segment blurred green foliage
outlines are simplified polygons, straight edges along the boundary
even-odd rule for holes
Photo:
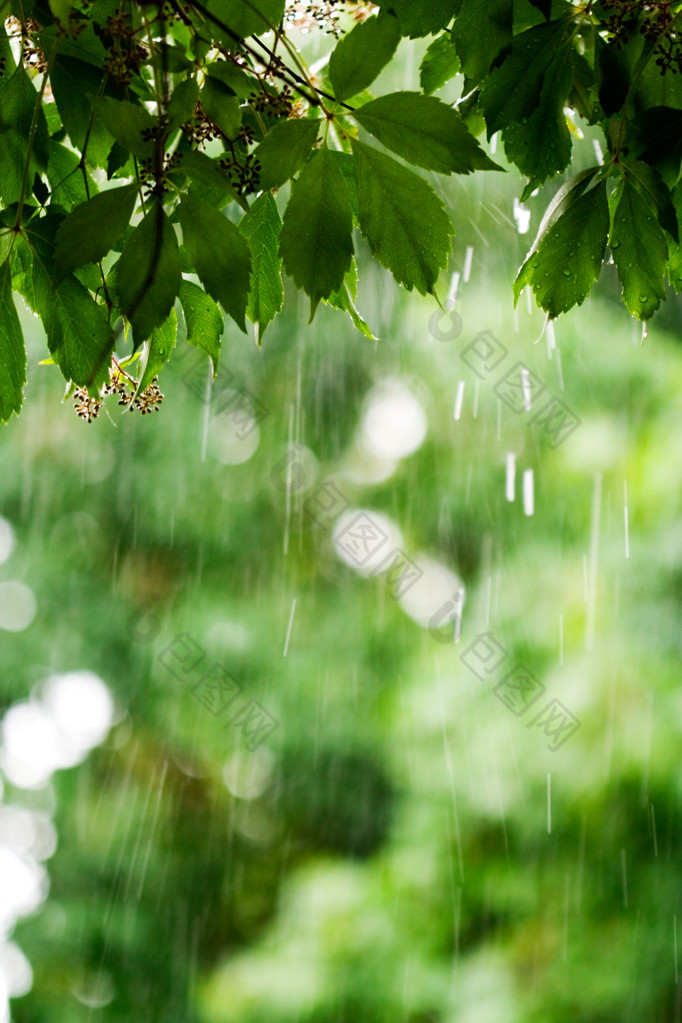
[[[682,592],[679,306],[671,304],[647,340],[619,306],[615,268],[607,267],[591,301],[556,325],[558,351],[549,356],[541,315],[521,302],[515,316],[506,284],[528,247],[511,220],[515,180],[454,182],[448,200],[458,232],[450,270],[462,272],[467,246],[474,246],[471,280],[460,285],[461,335],[445,343],[429,334],[433,305],[416,296],[397,296],[392,279],[366,262],[357,304],[380,341],[373,345],[339,312],[324,307],[309,327],[306,307],[292,290],[262,350],[228,332],[216,388],[228,372],[267,408],[251,458],[229,464],[256,436],[235,442],[233,418],[217,414],[169,367],[159,414],[83,423],[59,397],[57,374],[32,372],[25,414],[0,436],[0,512],[13,526],[18,544],[0,574],[31,586],[39,607],[33,623],[0,644],[0,713],[27,696],[47,673],[89,669],[100,674],[115,695],[120,717],[107,740],[83,765],[54,775],[58,848],[47,864],[51,892],[39,911],[19,922],[14,936],[35,969],[32,992],[10,1003],[17,1023],[152,1020],[162,1023],[450,1023],[678,1020],[681,994],[674,945],[680,912],[680,603]],[[401,526],[406,550],[423,552],[461,577],[467,590],[460,643],[438,643],[392,599],[385,578],[364,578],[337,559],[327,531],[304,517],[301,499],[328,476],[338,477],[352,505],[381,512]],[[474,377],[459,357],[465,344],[488,329],[580,417],[580,429],[554,451],[539,431],[498,403],[490,382],[481,380],[474,417]],[[580,719],[581,728],[554,753],[540,730],[517,717],[459,659],[464,648],[487,629]],[[251,752],[241,731],[214,717],[158,659],[178,634],[188,634],[280,723],[266,742]],[[429,430],[422,446],[374,484],[355,443],[371,387],[392,376],[406,382],[425,408]],[[292,421],[309,452],[309,488],[288,496],[272,473],[288,450]],[[505,500],[505,459],[510,451],[535,480],[535,514]],[[4,802],[37,806],[48,797],[5,784]],[[594,493],[601,478],[598,548],[592,538]],[[457,387],[466,381],[461,418],[452,418]],[[626,481],[630,529],[626,559],[623,504]],[[595,579],[592,632],[585,579]]]

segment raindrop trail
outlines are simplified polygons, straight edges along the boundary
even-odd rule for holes
[[[479,391],[479,387],[480,381],[477,379],[474,386],[473,412],[473,418],[477,418],[478,408]]]
[[[549,772],[547,775],[547,830],[548,834],[551,834],[551,775]]]
[[[206,461],[206,457],[208,433],[212,387],[212,364],[210,359],[208,362],[208,373],[206,387],[204,406],[204,411],[202,427],[201,460],[202,464]]]
[[[453,415],[454,420],[457,421],[460,419],[462,407],[464,391],[465,381],[461,380],[458,383]]]
[[[472,246],[468,246],[465,251],[465,255],[463,271],[463,283],[468,283],[470,277],[473,255],[474,250]]]
[[[563,392],[564,390],[564,383],[562,369],[561,356],[560,349],[555,346],[556,358],[557,372],[559,383],[560,390]]]
[[[624,907],[628,909],[627,873],[626,860],[626,854],[624,849],[621,849],[621,870],[622,874],[623,896]]]
[[[674,913],[673,918],[673,928],[674,950],[674,962],[675,984],[678,985],[678,961],[677,938],[677,931],[676,916]]]
[[[490,247],[489,243],[475,222],[470,218],[470,223],[476,232],[479,236],[485,246],[489,248]]]
[[[597,572],[598,560],[602,478],[601,473],[596,473],[595,476],[592,507],[592,517],[590,545],[588,602],[587,613],[586,646],[590,651],[593,647],[596,606]]]
[[[288,649],[292,628],[296,605],[296,598],[293,598],[291,610],[288,624],[284,648],[283,652],[283,656],[286,657],[287,655]]]
[[[450,311],[454,309],[459,286],[460,276],[460,272],[454,272],[451,277],[451,281],[445,304],[445,308]]]
[[[532,516],[534,511],[533,469],[526,469],[523,474],[523,497],[524,513],[528,516]]]
[[[505,491],[506,501],[513,502],[515,498],[515,473],[516,469],[515,462],[515,455],[511,453],[506,454],[506,472]]]
[[[563,615],[559,615],[559,651],[560,665],[563,665],[564,661],[564,640],[563,619]]]
[[[285,511],[285,525],[283,543],[283,552],[286,556],[288,552],[289,540],[289,533],[291,510],[291,492],[292,470],[292,462],[289,462],[287,469],[286,490]],[[288,445],[288,449],[291,453],[294,433],[294,406],[292,402],[289,408]]]
[[[624,479],[624,525],[625,547],[625,556],[628,560],[630,555],[629,550],[629,529],[628,506],[627,483]]]
[[[529,376],[529,370],[525,367],[521,369],[521,383],[524,408],[528,412],[531,408],[531,392]]]

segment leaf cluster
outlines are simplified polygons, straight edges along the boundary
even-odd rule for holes
[[[21,407],[27,360],[13,293],[18,291],[44,324],[50,358],[60,368],[71,394],[78,388],[96,402],[104,395],[119,342],[127,337],[155,377],[175,347],[178,303],[190,343],[208,353],[216,373],[226,315],[245,333],[248,318],[259,340],[283,306],[282,270],[309,297],[311,320],[321,301],[343,310],[368,338],[373,335],[355,307],[357,232],[402,287],[432,295],[447,264],[453,230],[446,208],[423,171],[449,175],[502,169],[489,158],[476,136],[501,132],[506,156],[528,179],[524,197],[570,165],[573,155],[571,128],[576,115],[603,129],[608,159],[561,186],[516,281],[515,292],[530,284],[540,305],[553,317],[583,301],[597,278],[609,241],[629,312],[647,320],[665,297],[664,280],[682,289],[682,261],[678,238],[681,98],[678,24],[682,4],[517,0],[380,0],[377,6],[354,2],[330,6],[329,33],[338,38],[322,71],[311,73],[291,39],[298,14],[285,0],[48,0],[4,0],[0,46],[0,417],[5,421]],[[420,67],[421,91],[400,91],[374,97],[368,90],[399,53],[402,39],[432,36]],[[461,100],[448,104],[434,94],[457,75],[464,82]]]

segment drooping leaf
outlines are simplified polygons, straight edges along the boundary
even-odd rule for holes
[[[532,5],[540,11],[547,21],[549,21],[551,17],[552,0],[528,0]]]
[[[6,259],[0,267],[0,420],[7,422],[13,413],[20,413],[23,398],[22,390],[26,380],[26,357],[23,334],[12,296],[12,283],[10,261]]]
[[[123,100],[119,100],[106,96],[90,95],[88,98],[97,118],[115,140],[129,152],[141,159],[149,158],[153,151],[153,142],[150,134],[157,126],[157,122],[145,107]]]
[[[354,325],[364,336],[373,341],[377,341],[371,330],[356,308],[354,300],[357,292],[357,268],[354,258],[340,288],[333,292],[326,301],[333,307],[346,312]]]
[[[440,88],[460,70],[460,62],[451,35],[447,33],[443,33],[435,38],[426,51],[420,65],[420,84],[424,93],[431,94]]]
[[[402,35],[412,38],[416,38],[439,32],[451,22],[461,0],[378,0],[378,6],[396,15]]]
[[[253,203],[248,213],[240,221],[239,228],[249,244],[251,255],[251,277],[247,308],[247,315],[257,328],[257,340],[260,345],[266,327],[281,309],[283,300],[283,289],[281,277],[281,260],[278,249],[282,222],[273,196],[268,192],[263,192]]]
[[[206,154],[196,150],[182,153],[182,159],[177,169],[192,179],[224,195],[224,205],[228,202],[234,200],[247,211],[248,205],[243,198],[237,195],[224,169],[219,166],[218,162],[212,159]]]
[[[150,337],[146,343],[140,360],[142,373],[136,393],[141,393],[150,385],[168,360],[176,344],[177,332],[177,318],[174,308],[163,323],[152,331]]]
[[[452,31],[452,38],[463,69],[469,88],[479,83],[485,78],[498,54],[512,43],[513,0],[463,0],[462,7],[455,19]]]
[[[137,184],[132,184],[102,192],[76,207],[62,222],[56,236],[55,262],[56,280],[61,280],[77,267],[100,261],[114,245],[128,225],[134,209],[137,196]]]
[[[515,304],[524,287],[530,284],[540,306],[553,318],[584,301],[600,274],[609,229],[609,215],[605,180],[598,181],[591,189],[589,185],[597,172],[594,168],[590,173],[573,182],[571,188],[567,188],[557,207],[561,212],[542,231],[518,274],[514,284]]]
[[[627,141],[630,156],[637,158],[657,169],[668,186],[673,189],[679,178],[682,165],[682,110],[664,107],[648,109],[644,115],[629,123]]]
[[[349,267],[353,250],[350,197],[342,174],[325,146],[314,154],[295,183],[284,215],[280,238],[280,249],[285,271],[311,298],[311,319],[320,300],[327,297],[340,286]]]
[[[53,252],[32,234],[31,241],[34,247],[32,278],[33,292],[31,298],[34,309],[41,318],[47,337],[49,351],[65,378],[80,386],[99,388],[108,377],[109,357],[114,345],[113,333],[107,319],[105,307],[96,303],[86,288],[73,276],[68,277],[55,287],[52,275]]]
[[[571,27],[568,22],[559,21],[542,24],[527,30],[514,38],[510,54],[499,66],[494,67],[481,85],[481,104],[485,115],[489,139],[496,131],[523,121],[531,115],[540,103],[545,77],[550,68],[555,69],[551,79],[555,85],[545,97],[545,103],[549,105],[552,99],[564,100],[567,96],[559,96],[558,91],[564,80],[556,70],[564,62],[570,69],[572,46]]]
[[[416,288],[421,294],[432,293],[440,272],[446,265],[451,246],[452,226],[441,201],[425,180],[393,159],[362,143],[352,140],[359,207],[360,227],[376,258],[409,290]]]
[[[83,176],[79,166],[79,158],[72,150],[52,140],[50,148],[47,170],[47,176],[52,192],[50,201],[67,210],[71,210],[74,206],[88,199]],[[98,189],[92,178],[88,174],[88,184],[92,194],[97,194]]]
[[[195,78],[190,77],[177,84],[173,90],[168,106],[167,114],[168,124],[168,130],[172,132],[191,119],[194,112],[199,95],[198,85]]]
[[[345,100],[357,95],[368,87],[392,58],[401,36],[397,21],[393,16],[380,12],[378,16],[374,16],[358,24],[336,44],[329,61],[329,74],[336,99]]]
[[[33,144],[31,151],[28,182],[32,181],[36,172],[44,171],[47,165],[49,137],[46,119],[37,92],[24,68],[20,65],[9,78],[0,78],[0,195],[6,206],[20,200],[28,151],[27,143],[36,105],[38,109]]]
[[[669,241],[668,246],[669,261],[668,270],[668,275],[671,286],[678,292],[682,292],[682,243],[679,241]],[[671,198],[677,215],[678,223],[678,228],[682,228],[682,180],[673,189]],[[682,236],[682,231],[678,230],[678,234]]]
[[[187,280],[183,280],[180,288],[179,297],[186,325],[187,341],[202,350],[210,357],[213,368],[213,380],[217,374],[221,348],[221,339],[225,324],[224,317],[219,307],[201,287]]]
[[[656,206],[650,195],[638,190],[627,173],[621,180],[611,198],[612,224],[609,242],[622,287],[622,297],[628,311],[642,320],[649,320],[665,297],[664,279],[668,257],[668,250],[664,234],[658,222]]]
[[[670,191],[658,171],[641,161],[630,161],[621,164],[622,172],[629,176],[633,184],[647,199],[650,204],[656,211],[657,218],[661,227],[671,235],[675,241],[679,241],[677,217]]]
[[[230,88],[218,80],[207,76],[203,87],[200,96],[202,106],[208,116],[221,130],[228,139],[235,140],[241,125],[241,112],[239,100]]]
[[[168,316],[178,294],[182,277],[178,241],[174,230],[161,206],[157,204],[133,231],[125,245],[116,266],[116,285],[120,310],[130,321],[133,332],[134,350],[149,337],[154,328],[162,325]]]
[[[72,0],[49,0],[49,6],[52,13],[63,25],[68,25],[69,17],[72,7]]]
[[[412,92],[399,92],[380,97],[355,111],[354,116],[360,124],[385,146],[415,165],[447,174],[454,173],[468,174],[476,169],[501,169],[483,151],[456,110],[436,98]]]
[[[301,167],[309,155],[317,137],[321,123],[319,119],[294,119],[284,121],[272,128],[255,150],[255,157],[260,163],[260,184],[262,189],[278,188],[293,176]]]
[[[245,315],[250,278],[251,262],[248,244],[235,225],[220,212],[202,201],[183,195],[180,207],[179,214],[183,235],[184,246],[195,270],[206,290],[234,320],[242,331],[246,332]]]
[[[570,162],[572,145],[570,135],[563,110],[566,98],[570,90],[573,77],[572,65],[568,60],[552,64],[544,75],[538,104],[530,116],[522,121],[504,127],[502,133],[506,156],[530,179],[520,198],[522,202],[548,178],[565,169]]]
[[[73,146],[80,151],[88,138],[87,155],[88,161],[96,166],[105,166],[107,157],[113,143],[113,138],[101,121],[93,116],[93,111],[88,98],[88,94],[96,94],[101,85],[102,73],[88,63],[58,54],[50,71],[50,83],[61,119]]]

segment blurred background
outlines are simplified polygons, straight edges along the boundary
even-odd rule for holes
[[[357,240],[358,307],[378,341],[368,340],[342,312],[323,306],[308,326],[309,303],[287,286],[284,313],[266,333],[262,349],[228,323],[218,377],[210,390],[208,360],[182,339],[162,378],[163,408],[149,417],[122,414],[115,402],[91,425],[77,418],[55,367],[37,365],[45,350],[39,322],[21,309],[30,348],[25,411],[0,434],[0,1016],[25,1023],[143,1020],[206,1023],[459,1023],[675,1021],[682,1017],[678,932],[682,941],[680,608],[682,597],[680,302],[671,296],[646,336],[620,305],[615,267],[607,266],[586,305],[549,326],[525,294],[514,311],[511,284],[557,183],[519,208],[520,180],[514,171],[434,182],[457,228],[452,259],[441,284],[445,315],[432,301],[400,290]],[[383,75],[374,91],[416,87],[422,43],[404,43],[404,59]],[[558,433],[533,415],[559,400],[565,417]],[[590,137],[578,142],[577,171],[595,161]],[[311,61],[330,48],[325,37],[306,43]]]

